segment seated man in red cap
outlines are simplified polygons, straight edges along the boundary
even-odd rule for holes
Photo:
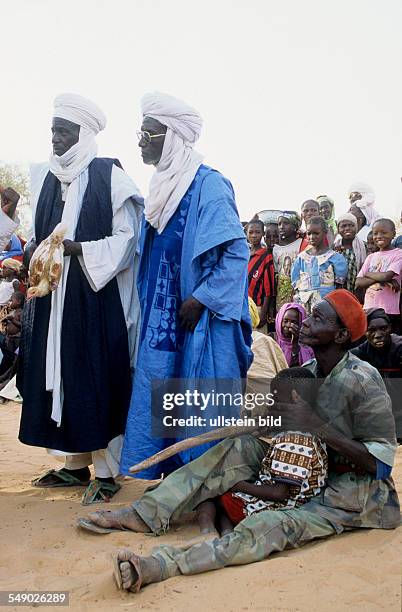
[[[329,457],[329,472],[328,481],[322,492],[300,507],[278,510],[270,510],[248,516],[238,524],[232,533],[184,549],[165,545],[154,548],[150,557],[140,557],[130,551],[120,551],[115,558],[115,574],[120,588],[136,592],[144,585],[182,574],[186,575],[262,560],[274,552],[302,545],[309,541],[356,528],[396,528],[400,523],[400,508],[391,473],[396,448],[395,427],[390,400],[379,372],[369,364],[359,359],[349,351],[351,343],[364,335],[367,325],[366,315],[358,301],[350,292],[342,289],[333,291],[313,307],[312,315],[303,321],[299,339],[314,350],[315,358],[305,364],[321,381],[315,411],[292,390],[293,404],[274,405],[270,414],[282,417],[281,427],[285,430],[312,432],[326,443]],[[153,490],[147,492],[132,505],[114,512],[96,512],[80,522],[82,527],[101,533],[121,529],[162,535],[169,527],[170,522],[195,509],[201,502],[220,495],[242,480],[254,481],[266,449],[266,443],[250,435],[227,438],[195,460],[172,473]]]

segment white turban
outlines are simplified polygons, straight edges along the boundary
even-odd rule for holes
[[[106,117],[100,108],[94,102],[79,95],[70,93],[66,93],[57,96],[54,102],[54,117],[59,117],[72,122],[90,130],[96,135],[106,127]]]
[[[362,198],[353,202],[353,206],[360,208],[366,219],[366,225],[359,231],[358,236],[364,241],[365,241],[372,225],[376,219],[380,218],[381,216],[374,207],[375,199],[375,191],[368,185],[360,182],[352,184],[348,191],[349,195],[354,192],[361,193]]]
[[[95,136],[106,127],[106,118],[104,114],[95,103],[79,95],[70,93],[67,93],[57,96],[54,102],[54,108],[53,117],[61,118],[72,122],[80,126],[79,141],[61,156],[52,154],[50,158],[50,170],[61,182],[70,183],[82,173],[96,156],[97,152],[97,146],[95,140]]]
[[[169,95],[158,92],[153,92],[145,95],[141,101],[141,108],[143,116],[155,119],[167,127],[161,158],[156,166],[156,170],[150,182],[149,196],[145,200],[145,219],[161,233],[177,209],[182,199],[192,182],[202,162],[203,156],[193,150],[192,146],[199,137],[202,125],[202,119],[199,113],[184,102]]]

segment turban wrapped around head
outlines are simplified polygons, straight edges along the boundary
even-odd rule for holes
[[[301,226],[301,218],[299,214],[295,211],[281,211],[280,216],[279,214],[278,220],[279,222],[279,218],[282,217],[286,218],[293,226],[297,231]]]
[[[92,101],[80,95],[71,93],[65,93],[57,96],[54,102],[54,111],[53,116],[65,119],[88,129],[96,135],[106,127],[106,117],[100,108]]]
[[[6,258],[8,259],[4,259],[2,263],[2,267],[5,267],[15,271],[18,272],[20,271],[22,264],[22,263],[16,260],[11,258]]]
[[[201,115],[193,108],[183,101],[170,95],[159,92],[152,92],[144,95],[141,101],[141,109],[143,116],[154,118],[177,134],[185,143],[194,144],[199,138],[203,122]]]
[[[345,289],[337,289],[326,295],[324,299],[331,305],[346,328],[349,330],[352,342],[356,341],[366,333],[367,327],[367,318],[362,306],[356,297],[349,291]]]
[[[85,170],[96,156],[97,152],[97,145],[94,137],[102,130],[106,127],[106,118],[104,114],[95,103],[77,94],[65,93],[57,96],[54,102],[54,111],[53,116],[70,121],[80,126],[79,136],[79,140],[61,156],[53,154],[50,157],[50,171],[62,182],[70,184]]]
[[[145,200],[145,218],[161,234],[177,209],[182,199],[195,177],[204,157],[194,150],[193,145],[199,138],[202,125],[202,119],[199,113],[186,103],[170,95],[158,92],[153,92],[144,95],[141,101],[141,108],[143,116],[155,119],[167,127],[161,157],[156,166],[156,170],[151,180],[149,191],[149,195]]]
[[[248,297],[248,299],[249,311],[252,324],[252,328],[255,329],[257,328],[260,322],[260,319],[257,306],[256,305],[252,298]]]

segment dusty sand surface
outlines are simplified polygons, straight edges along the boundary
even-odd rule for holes
[[[311,544],[297,550],[290,550],[253,565],[234,567],[197,576],[175,578],[146,588],[138,595],[118,592],[112,576],[111,553],[118,547],[128,547],[145,555],[158,543],[180,542],[198,533],[193,523],[183,524],[156,542],[155,537],[121,532],[107,535],[91,535],[74,528],[77,517],[87,515],[88,509],[80,505],[81,489],[34,489],[30,484],[31,478],[52,467],[57,467],[42,449],[27,447],[17,441],[20,406],[10,403],[0,407],[1,476],[0,487],[1,528],[0,567],[0,588],[10,590],[66,590],[70,592],[70,610],[116,610],[205,611],[280,610],[293,611],[376,610],[401,611],[401,595],[402,528],[391,531],[372,530],[350,533]],[[149,483],[145,481],[128,481],[109,508],[117,507],[137,498]],[[400,447],[394,476],[402,495],[402,449]]]

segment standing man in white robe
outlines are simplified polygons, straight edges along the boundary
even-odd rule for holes
[[[23,405],[19,439],[26,444],[45,447],[50,454],[64,456],[65,466],[60,470],[51,470],[33,481],[34,486],[45,487],[86,486],[83,503],[88,504],[106,500],[114,495],[120,487],[114,479],[118,472],[118,458],[125,426],[131,391],[131,369],[134,363],[139,315],[139,306],[135,283],[139,221],[142,212],[143,200],[137,187],[121,168],[118,160],[97,157],[96,134],[105,128],[106,119],[103,113],[93,102],[75,94],[62,94],[55,99],[52,129],[53,153],[49,165],[33,167],[31,185],[35,243],[40,244],[60,221],[67,225],[63,274],[58,288],[50,295],[30,300],[25,317],[21,345],[18,384],[23,400]],[[95,478],[91,483],[89,467],[94,464]]]

